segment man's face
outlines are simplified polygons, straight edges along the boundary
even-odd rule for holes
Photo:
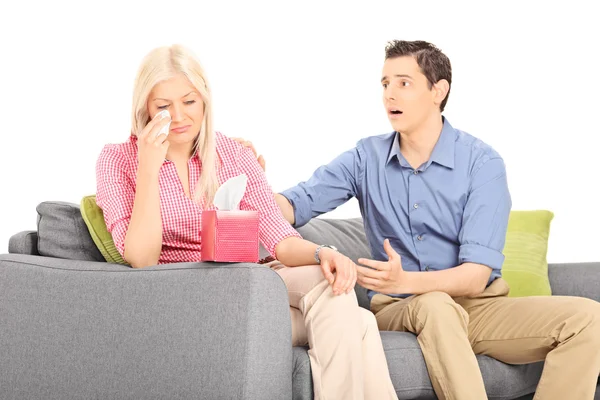
[[[388,117],[394,130],[398,132],[409,133],[414,131],[420,127],[432,113],[440,113],[439,100],[436,96],[436,90],[431,89],[415,58],[412,55],[387,59],[384,64],[382,76],[383,100]]]

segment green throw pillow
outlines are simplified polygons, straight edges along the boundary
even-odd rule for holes
[[[509,297],[518,297],[542,295],[551,295],[551,289],[548,274],[547,252],[550,224],[554,216],[552,212],[544,210],[537,210],[533,211],[512,211],[510,214],[505,246],[503,252],[505,259],[502,269],[502,276],[510,287]]]
[[[119,264],[128,265],[116,248],[112,236],[108,231],[105,223],[102,210],[97,204],[95,195],[84,196],[80,204],[81,213],[87,227],[94,242],[107,262]]]

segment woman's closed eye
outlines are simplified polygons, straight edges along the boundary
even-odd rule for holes
[[[191,105],[195,103],[197,101],[195,100],[191,100],[183,102],[185,103],[183,104],[187,105]],[[161,106],[157,106],[157,109],[164,110],[162,109],[166,109],[171,105],[163,105]]]

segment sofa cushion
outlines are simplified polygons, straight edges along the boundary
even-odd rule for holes
[[[412,333],[383,331],[381,335],[391,378],[399,398],[404,399],[436,399],[419,344]],[[522,365],[509,365],[486,356],[476,356],[483,376],[487,394],[489,399],[500,400],[516,399],[522,396],[534,392],[542,372],[544,362]],[[311,372],[306,366],[307,355],[304,347],[295,347],[293,353],[294,359],[293,384],[295,399],[312,399],[306,395],[296,397],[296,390],[306,394],[310,389],[309,384]]]
[[[310,360],[308,354],[308,347],[304,346],[293,347],[293,369],[292,380],[293,400],[312,400],[314,391],[313,386]]]
[[[122,257],[115,245],[112,236],[107,229],[102,210],[97,204],[95,195],[89,195],[82,198],[80,205],[81,215],[96,246],[106,261],[110,263],[129,265]]]
[[[415,335],[403,332],[381,332],[382,340],[388,363],[391,377],[395,387],[401,398],[411,399],[416,398],[435,398],[421,350]],[[543,369],[543,362],[523,365],[509,365],[486,356],[476,356],[483,377],[487,394],[489,399],[514,399],[534,391]]]
[[[43,256],[86,261],[104,261],[104,258],[94,243],[81,216],[79,205],[66,202],[51,201],[47,201],[39,204],[36,209],[38,214],[37,223],[38,238],[37,245],[38,253]]]
[[[502,269],[502,275],[509,285],[510,289],[509,296],[514,297],[541,295],[551,295],[551,288],[548,273],[547,255],[550,224],[554,216],[553,212],[542,210],[533,211],[512,211],[510,214],[504,250],[505,259]]]

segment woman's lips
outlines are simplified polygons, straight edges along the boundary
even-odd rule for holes
[[[171,128],[171,132],[179,133],[183,133],[187,131],[190,127],[192,125],[188,125],[184,126],[175,128]]]

